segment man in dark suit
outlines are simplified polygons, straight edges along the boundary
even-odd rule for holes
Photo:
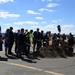
[[[72,33],[69,34],[68,43],[69,49],[73,54],[73,50],[74,42],[74,38],[72,34]]]
[[[13,30],[13,27],[10,27],[9,38],[10,42],[8,52],[8,54],[12,54],[12,50],[11,52],[12,48],[14,41],[14,34],[12,30]]]
[[[34,43],[33,46],[33,52],[35,52],[35,46],[37,45],[36,51],[37,50],[38,51],[40,49],[41,45],[41,33],[39,32],[39,28],[37,28],[37,30],[32,34],[34,34],[33,43]]]
[[[24,33],[24,29],[22,27],[21,32],[18,36],[17,43],[18,41],[18,47],[17,56],[21,58],[22,56],[22,54],[24,50],[24,46],[25,38]]]
[[[20,33],[20,32],[19,28],[17,31],[19,32],[15,33],[14,37],[15,41],[15,53],[17,53],[18,49],[18,37]]]

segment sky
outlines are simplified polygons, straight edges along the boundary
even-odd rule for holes
[[[60,25],[61,27],[61,33],[64,33],[69,34],[70,32],[74,34],[75,34],[75,8],[74,10],[75,4],[75,0],[0,0],[0,25],[2,29],[2,32],[5,32],[7,28],[10,28],[12,26],[14,30],[12,31],[16,32],[17,30],[22,28],[30,30],[33,29],[34,31],[38,28],[41,30],[39,31],[44,30],[44,32],[49,31],[51,31],[51,33],[58,33],[57,26]]]

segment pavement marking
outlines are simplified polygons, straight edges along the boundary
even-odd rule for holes
[[[40,69],[33,67],[20,64],[13,63],[9,62],[0,61],[0,63],[3,63],[11,65],[20,67],[25,68],[26,68],[39,71],[49,74],[56,75],[65,75],[63,74],[62,74],[50,71],[46,70]]]
[[[62,74],[50,71],[43,71],[46,73],[56,75],[65,75],[63,74]]]

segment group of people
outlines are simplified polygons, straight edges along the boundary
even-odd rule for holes
[[[34,48],[33,49],[33,54],[35,51],[39,51],[39,50],[42,46],[42,41],[46,39],[47,44],[49,45],[48,40],[49,42],[49,35],[45,35],[44,37],[44,33],[43,29],[40,33],[39,28],[36,29],[36,31],[31,30],[29,31],[26,29],[25,31],[24,28],[20,29],[22,30],[18,30],[18,33],[15,34],[15,52],[17,55],[17,56],[21,57],[22,54],[26,54],[24,55],[29,56],[30,52],[30,47]],[[49,32],[46,33],[49,34]]]
[[[16,31],[18,32],[16,33],[13,32],[13,27],[9,27],[11,28],[7,29],[4,35],[4,41],[5,51],[5,55],[8,56],[8,54],[13,54],[12,51],[13,44],[15,44],[14,52],[15,52],[17,57],[22,57],[22,53],[23,54],[27,56],[29,56],[30,52],[30,47],[34,48],[33,49],[33,54],[35,51],[39,51],[39,49],[43,46],[48,46],[49,45],[49,41],[52,40],[53,40],[52,43],[55,41],[56,43],[57,41],[57,45],[58,45],[60,37],[61,37],[59,33],[58,34],[54,33],[55,34],[51,35],[51,31],[47,31],[45,34],[43,30],[42,29],[40,33],[39,28],[36,29],[36,31],[30,30],[29,32],[28,29],[24,30],[26,29],[22,28]],[[70,49],[73,53],[73,48],[72,47],[75,43],[74,37],[73,37],[72,33],[70,33],[68,39],[68,45],[71,46]],[[1,32],[0,34],[0,51],[2,51],[2,43],[3,45],[2,37],[3,39]],[[67,37],[66,36],[64,33],[62,36],[62,40],[65,41]]]

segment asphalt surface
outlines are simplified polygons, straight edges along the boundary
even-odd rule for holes
[[[37,59],[28,58],[25,56],[24,55],[24,60],[20,59],[19,60],[16,56],[15,58],[15,55],[9,55],[9,57],[7,57],[4,55],[4,48],[3,46],[3,51],[1,52],[0,53],[1,58],[0,59],[0,75],[75,75],[75,56],[71,57],[63,58],[35,58]],[[14,52],[14,45],[12,51]],[[75,49],[74,52],[75,54]],[[31,49],[32,51],[32,48]]]

